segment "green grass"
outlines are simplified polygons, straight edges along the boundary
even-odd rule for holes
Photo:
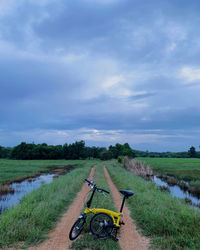
[[[0,160],[0,183],[9,180],[8,173],[10,173],[10,178],[15,179],[18,173],[26,175],[31,175],[47,169],[54,168],[61,165],[78,165],[77,169],[53,181],[51,184],[45,185],[26,196],[19,205],[10,210],[6,211],[0,218],[0,248],[13,247],[25,247],[37,244],[47,237],[48,231],[54,227],[62,214],[72,202],[77,193],[81,188],[83,179],[89,175],[90,170],[93,165],[97,166],[95,173],[95,183],[102,188],[109,190],[103,170],[103,166],[105,162],[92,160],[74,161],[57,160],[41,161],[24,161]],[[131,212],[132,217],[143,234],[151,238],[152,248],[159,249],[200,249],[200,212],[192,209],[182,201],[172,197],[168,194],[159,191],[155,184],[146,181],[124,170],[115,160],[106,162],[110,176],[115,183],[118,189],[132,189],[136,194],[127,200],[127,204]],[[191,178],[193,173],[199,173],[200,169],[200,159],[170,159],[140,158],[140,160],[145,160],[152,165],[155,171],[164,174],[175,174],[187,172]],[[119,244],[110,239],[102,240],[95,239],[89,232],[89,223],[90,217],[87,222],[87,226],[85,230],[77,240],[71,245],[75,249],[120,249]],[[112,195],[107,198],[97,193],[98,194],[93,201],[92,207],[101,207],[115,210]],[[192,183],[199,185],[200,178],[197,177]]]
[[[94,161],[71,161],[73,165],[78,163],[80,167],[69,173],[53,181],[52,183],[43,185],[41,188],[32,192],[22,199],[21,203],[10,210],[7,210],[0,218],[0,248],[11,246],[17,247],[18,246],[25,247],[39,243],[46,237],[49,230],[55,227],[56,223],[62,214],[72,202],[78,191],[80,190],[83,183],[83,179],[88,177],[91,168],[94,164]]]
[[[119,166],[116,162],[111,161],[107,163],[107,168],[112,179],[118,188],[121,189],[133,190],[135,192],[134,196],[128,199],[127,202],[132,217],[143,234],[151,238],[152,249],[193,249],[200,250],[200,212],[197,210],[193,210],[181,200],[172,197],[167,193],[159,191],[155,184],[144,180],[143,179],[128,172]]]
[[[171,175],[175,176],[178,179],[183,179],[188,181],[193,180],[200,180],[200,159],[194,158],[144,158],[139,158],[137,159],[145,162],[150,165],[154,172],[155,173]]]
[[[82,233],[82,235],[76,241],[72,243],[72,248],[78,250],[82,249],[101,250],[108,250],[106,249],[113,250],[111,249],[116,250],[120,249],[119,244],[111,239],[110,238],[106,239],[95,239],[93,235],[89,234],[90,230],[89,225],[90,219],[91,219],[93,215],[89,215],[87,219],[87,225]],[[110,209],[111,210],[116,211],[111,194],[106,197],[105,197],[101,194],[97,192],[96,191],[91,207],[94,208],[94,207]],[[99,163],[96,168],[94,178],[95,183],[98,187],[103,188],[109,191],[110,191],[104,173],[103,167],[103,163]]]
[[[54,169],[59,166],[66,165],[83,165],[88,161],[80,160],[16,160],[4,159],[0,159],[0,184],[3,183],[10,181],[19,179],[33,175],[34,175],[42,171],[47,171],[53,169]],[[95,159],[94,162],[96,162]]]
[[[200,181],[198,180],[194,181],[191,181],[190,184],[194,186],[200,186]]]

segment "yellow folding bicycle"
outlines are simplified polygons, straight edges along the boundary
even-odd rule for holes
[[[93,235],[97,237],[98,238],[104,239],[110,237],[117,241],[118,240],[117,235],[118,230],[120,226],[125,224],[124,222],[120,220],[126,197],[127,198],[128,198],[134,194],[133,191],[127,190],[120,190],[120,193],[123,194],[123,198],[120,211],[119,213],[107,209],[99,208],[90,208],[95,192],[97,191],[103,194],[106,193],[110,194],[107,190],[100,188],[97,187],[94,183],[94,182],[86,179],[85,180],[88,184],[93,190],[91,195],[88,201],[87,202],[87,206],[83,214],[80,215],[73,225],[70,231],[69,236],[70,240],[75,240],[81,233],[83,229],[86,222],[86,218],[88,213],[92,213],[95,215],[91,218],[90,225],[90,229]]]

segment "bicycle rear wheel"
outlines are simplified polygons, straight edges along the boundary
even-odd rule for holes
[[[105,213],[96,213],[92,218],[90,222],[90,229],[92,233],[92,234],[101,239],[106,238],[110,236],[113,230],[113,220],[111,216]]]
[[[73,225],[70,231],[69,236],[70,240],[74,240],[79,236],[82,231],[84,227],[84,225],[86,221],[84,217],[80,218],[78,218]]]

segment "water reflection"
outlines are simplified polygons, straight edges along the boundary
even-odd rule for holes
[[[15,182],[9,185],[9,187],[14,189],[15,192],[2,195],[0,195],[0,214],[1,214],[6,210],[18,204],[23,197],[30,192],[38,188],[43,184],[46,184],[51,183],[55,174],[43,174],[39,176],[40,177],[30,178],[25,180],[20,183],[17,183]]]
[[[170,185],[166,182],[155,176],[154,176],[152,180],[153,180],[154,183],[158,186],[164,186],[168,188],[172,196],[179,198],[184,199],[186,198],[191,200],[194,205],[196,205],[200,206],[200,199],[199,199],[193,195],[191,194],[187,191],[182,190],[178,185],[174,185],[172,186]]]

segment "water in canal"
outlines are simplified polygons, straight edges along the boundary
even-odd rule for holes
[[[200,199],[196,197],[192,194],[187,191],[182,190],[178,185],[173,185],[173,186],[168,184],[168,183],[155,176],[154,176],[152,180],[157,186],[164,186],[168,188],[170,192],[171,195],[178,198],[184,199],[186,198],[191,200],[193,205],[200,206]]]
[[[33,178],[29,178],[19,183],[15,182],[9,185],[10,189],[12,189],[14,192],[1,195],[0,196],[0,214],[1,214],[6,210],[16,205],[20,202],[22,198],[30,192],[38,188],[43,184],[47,184],[53,181],[53,178],[55,174],[42,174],[38,177]]]

